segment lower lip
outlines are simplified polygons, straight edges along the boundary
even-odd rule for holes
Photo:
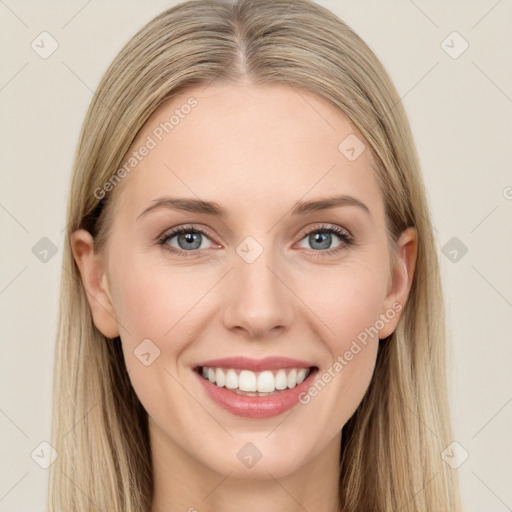
[[[240,395],[223,387],[219,387],[204,378],[196,371],[194,372],[200,380],[205,390],[211,399],[227,411],[238,416],[253,418],[265,418],[274,417],[284,413],[299,403],[299,395],[304,392],[309,388],[314,377],[317,372],[316,368],[311,370],[306,379],[301,383],[293,388],[280,391],[273,395],[259,397]]]

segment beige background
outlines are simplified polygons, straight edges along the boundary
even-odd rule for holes
[[[451,1],[433,0],[345,1],[325,0],[318,2],[331,9],[365,39],[390,72],[409,115],[418,148],[434,218],[447,299],[450,342],[450,387],[455,429],[455,439],[470,456],[457,469],[461,479],[464,507],[467,512],[500,512],[512,509],[512,371],[511,321],[512,317],[512,178],[510,153],[512,128],[512,0]],[[146,1],[1,1],[0,10],[3,64],[0,79],[2,166],[0,200],[3,256],[0,271],[2,350],[0,374],[0,428],[1,436],[0,511],[44,511],[48,473],[34,462],[30,453],[50,436],[51,385],[66,198],[73,155],[82,120],[100,77],[121,46],[143,24],[175,2]],[[60,45],[53,54],[44,60],[30,46],[43,30],[48,32]],[[470,46],[457,58],[449,57],[441,43],[456,30]],[[45,236],[56,246],[56,254],[49,253],[44,263],[31,250]],[[467,247],[467,253],[454,262],[450,244],[443,255],[442,249],[454,236]],[[443,45],[452,54],[461,50],[465,41],[452,34]]]

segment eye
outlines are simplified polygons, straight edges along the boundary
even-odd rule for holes
[[[195,254],[185,254],[187,253],[201,249],[205,249],[213,245],[210,240],[206,232],[200,229],[189,226],[183,226],[165,233],[161,236],[158,242],[164,249],[174,253],[181,254],[185,256],[191,256]]]
[[[211,241],[210,237],[204,230],[190,226],[182,226],[164,233],[158,240],[158,244],[168,251],[186,257],[193,257],[200,256],[200,249],[207,249],[214,245]],[[354,240],[350,234],[345,230],[337,226],[325,225],[319,225],[306,232],[301,241],[305,240],[311,247],[313,256],[323,256],[336,253],[353,244]]]
[[[345,230],[337,226],[321,225],[314,228],[306,233],[301,240],[305,240],[316,253],[315,256],[319,256],[319,252],[323,254],[333,254],[352,244],[353,240],[352,236]],[[333,246],[333,242],[336,244]]]

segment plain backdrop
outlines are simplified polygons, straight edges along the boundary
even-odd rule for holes
[[[450,390],[457,456],[462,463],[452,470],[459,472],[464,508],[468,512],[503,512],[512,509],[512,339],[512,172],[510,152],[512,144],[512,1],[371,0],[318,1],[348,23],[371,47],[389,71],[409,115],[422,166],[435,226],[448,310]],[[50,439],[51,389],[66,202],[73,156],[84,115],[102,74],[126,41],[148,20],[178,2],[74,0],[68,1],[0,0],[0,28],[3,63],[0,76],[1,150],[0,222],[2,230],[2,262],[0,266],[0,294],[2,339],[0,365],[0,426],[1,438],[0,511],[36,512],[45,510],[48,470],[41,468],[32,457]],[[50,51],[52,39],[59,45],[52,54],[43,59],[40,37],[46,37],[45,51]]]

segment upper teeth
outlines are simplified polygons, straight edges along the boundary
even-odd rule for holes
[[[219,387],[225,387],[229,389],[251,392],[273,392],[276,390],[283,390],[287,388],[293,388],[305,380],[310,371],[310,368],[302,368],[280,369],[276,371],[269,371],[255,372],[248,370],[241,370],[220,368],[202,367],[202,376]]]

